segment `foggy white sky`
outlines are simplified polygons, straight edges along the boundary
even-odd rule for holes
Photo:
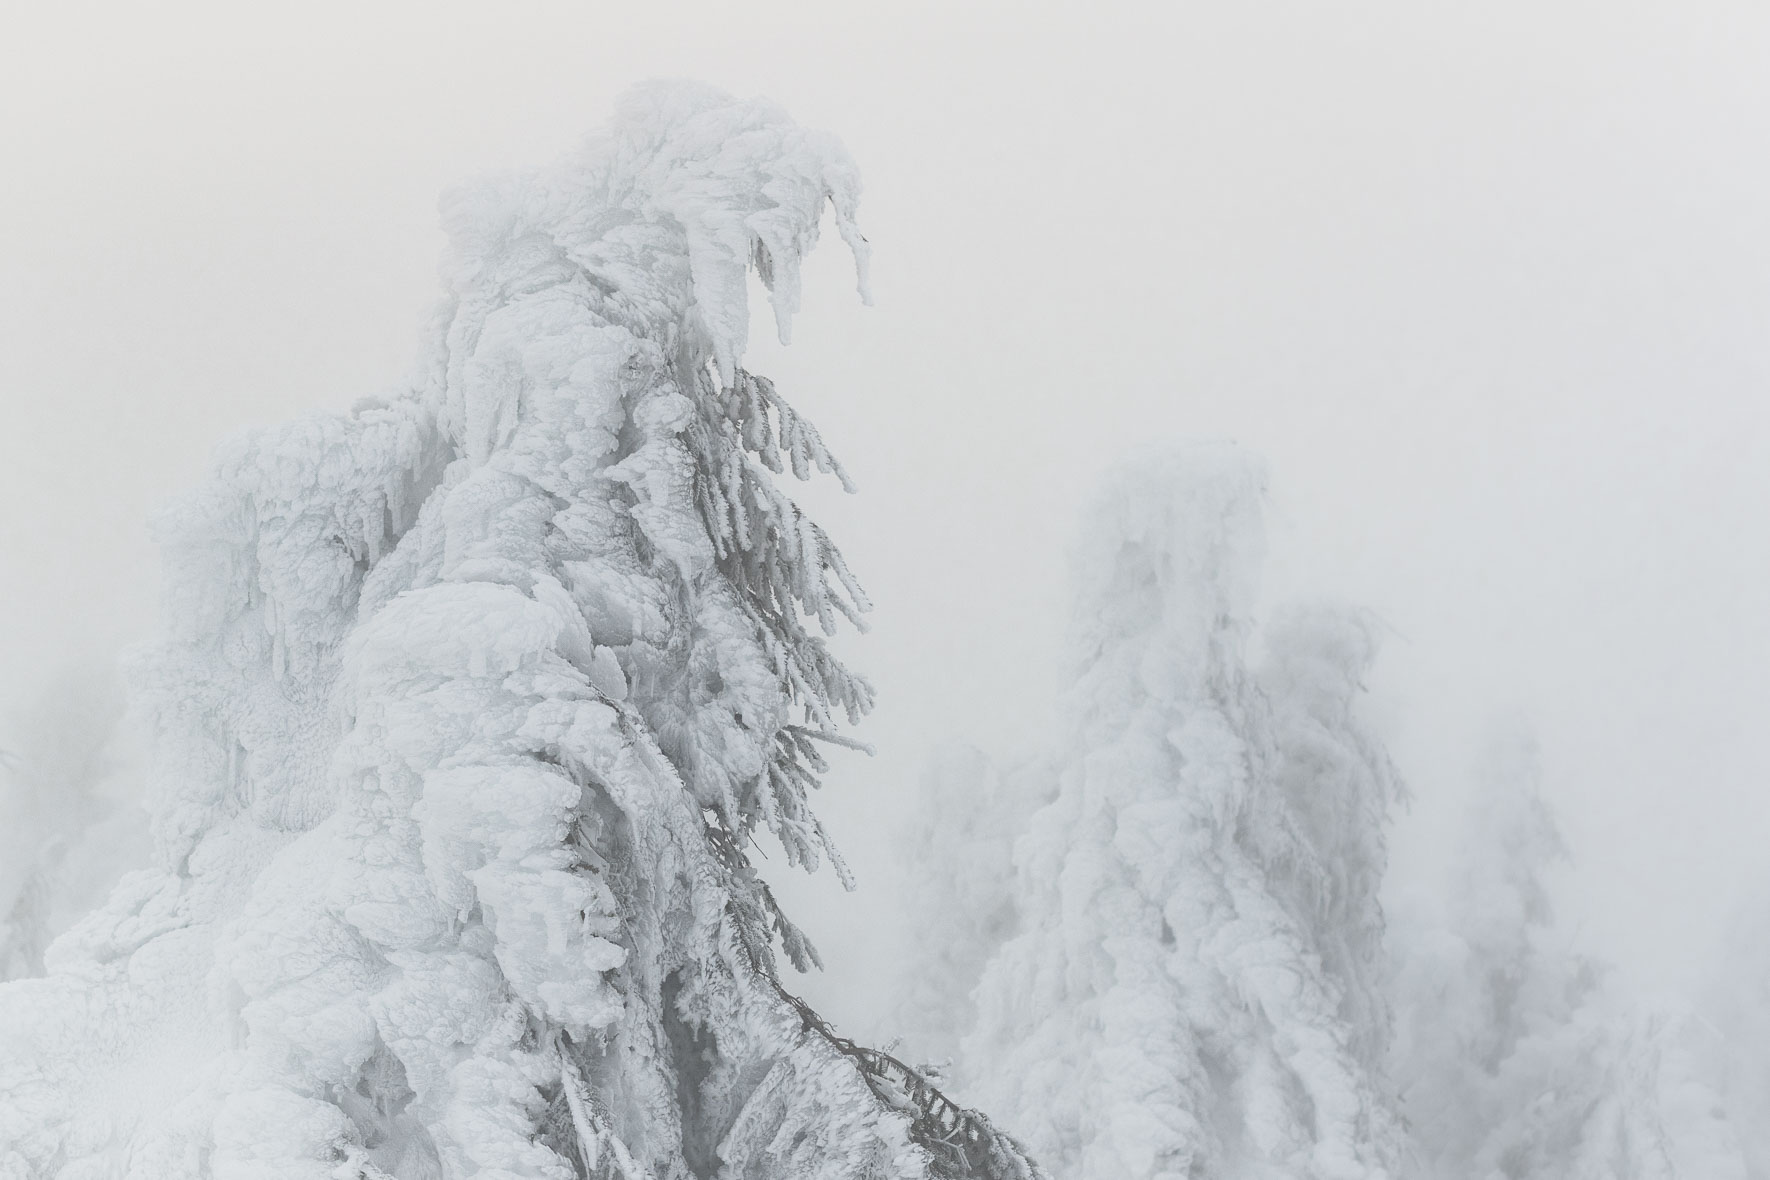
[[[1007,752],[1046,729],[1072,506],[1115,456],[1189,435],[1233,435],[1267,456],[1274,481],[1273,593],[1331,592],[1373,605],[1397,632],[1371,689],[1419,801],[1394,838],[1400,884],[1428,880],[1447,844],[1475,735],[1495,709],[1523,709],[1541,728],[1552,795],[1580,861],[1566,901],[1585,945],[1618,958],[1650,988],[1687,985],[1770,834],[1764,707],[1770,700],[1770,472],[1770,8],[1744,3],[1271,4],[1156,5],[468,4],[45,5],[0,16],[0,699],[16,705],[69,660],[100,658],[152,625],[155,564],[143,521],[150,507],[200,475],[205,454],[228,431],[391,388],[402,378],[436,289],[438,191],[482,169],[549,160],[602,118],[619,90],[649,76],[689,76],[778,99],[802,122],[835,130],[862,164],[878,306],[859,307],[844,254],[831,242],[812,266],[792,349],[758,338],[749,361],[815,419],[862,486],[859,498],[809,494],[877,601],[874,634],[845,647],[881,689],[873,760],[844,762],[822,804],[864,882],[846,899],[827,876],[791,894],[834,969],[806,990],[860,1032],[878,1014],[892,938],[888,825],[932,738],[958,734]]]

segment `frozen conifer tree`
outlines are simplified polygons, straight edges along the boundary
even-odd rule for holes
[[[8,720],[3,737],[9,749],[0,750],[0,981],[42,974],[47,944],[100,902],[124,872],[147,862],[146,818],[120,774],[120,695],[112,675],[82,670],[64,673],[42,689],[31,703]]]
[[[1279,855],[1267,867],[1274,888],[1292,915],[1310,931],[1326,977],[1339,992],[1339,1015],[1349,1030],[1353,1054],[1371,1076],[1383,1076],[1392,1025],[1384,947],[1385,918],[1378,898],[1387,864],[1385,833],[1391,808],[1405,797],[1403,787],[1385,749],[1359,719],[1355,707],[1364,676],[1377,655],[1377,623],[1367,612],[1316,604],[1282,611],[1265,633],[1266,656],[1257,676],[1271,712],[1272,770],[1279,798],[1301,837],[1307,856]]]
[[[1410,1125],[1425,1162],[1445,1178],[1477,1175],[1475,1162],[1505,1138],[1518,1139],[1520,1131],[1503,1107],[1498,1073],[1532,1032],[1590,1040],[1591,1028],[1575,1029],[1572,1017],[1597,986],[1597,967],[1582,957],[1565,954],[1552,939],[1547,873],[1566,856],[1562,837],[1539,793],[1535,739],[1527,730],[1516,727],[1494,735],[1484,752],[1471,812],[1460,829],[1461,860],[1450,890],[1448,930],[1436,930],[1422,920],[1398,939],[1400,1019],[1395,1072]],[[1575,1058],[1595,1053],[1596,1045],[1564,1045]]]
[[[1380,823],[1397,787],[1386,759],[1351,715],[1351,699],[1374,649],[1368,625],[1356,614],[1305,611],[1273,631],[1269,666],[1256,674],[1245,664],[1262,553],[1260,469],[1232,446],[1203,446],[1120,474],[1096,503],[1083,530],[1057,798],[1033,816],[1015,851],[1020,929],[986,968],[976,993],[979,1027],[965,1043],[963,1067],[977,1094],[1058,1174],[1089,1180],[1140,1178],[1375,1178],[1395,1175],[1400,1137],[1368,1055],[1384,1036],[1353,1028],[1353,1019],[1382,1020],[1372,950],[1380,922],[1373,888],[1384,867]]]
[[[1737,1144],[1687,1049],[1687,1021],[1641,1010],[1607,985],[1598,962],[1567,949],[1553,925],[1549,874],[1567,855],[1560,832],[1541,795],[1535,738],[1526,729],[1513,725],[1496,733],[1485,750],[1473,806],[1461,832],[1461,853],[1444,930],[1419,921],[1397,944],[1400,1019],[1394,1070],[1422,1162],[1440,1180],[1499,1177],[1508,1180],[1659,1180],[1675,1176],[1742,1177]]]
[[[839,725],[868,711],[870,689],[833,657],[822,636],[867,605],[829,538],[776,487],[772,472],[843,474],[811,426],[740,362],[748,330],[747,270],[759,273],[784,336],[825,206],[865,270],[854,168],[834,140],[796,127],[773,106],[677,84],[630,93],[611,128],[558,166],[483,183],[447,199],[448,290],[419,387],[393,400],[246,436],[224,451],[214,478],[166,517],[171,632],[139,671],[161,733],[155,784],[156,863],[50,951],[51,975],[0,990],[0,1176],[417,1178],[1030,1176],[1015,1147],[890,1058],[843,1042],[777,982],[776,946],[799,965],[814,957],[748,864],[746,846],[768,834],[804,867],[836,858],[807,802]]]
[[[954,743],[939,747],[929,760],[912,820],[900,839],[899,862],[906,869],[902,896],[908,936],[900,955],[901,973],[891,1032],[903,1042],[903,1053],[963,1092],[969,1081],[957,1068],[961,1041],[977,1024],[973,994],[986,966],[1019,926],[1019,906],[1012,859],[1014,843],[1037,808],[1055,794],[1055,769],[1041,756],[1003,771],[974,746]]]
[[[1761,890],[1735,911],[1702,997],[1701,1018],[1693,1022],[1693,1039],[1705,1077],[1713,1079],[1723,1098],[1728,1119],[1737,1132],[1752,1180],[1770,1180],[1770,1120],[1764,1116],[1770,1109],[1770,894]]]

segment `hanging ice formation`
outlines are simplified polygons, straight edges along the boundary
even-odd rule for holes
[[[811,426],[740,362],[748,329],[747,268],[766,283],[783,337],[798,302],[798,273],[827,203],[865,278],[855,168],[832,138],[796,127],[776,108],[687,85],[652,85],[626,96],[611,127],[558,166],[484,183],[447,199],[448,290],[419,387],[392,400],[252,434],[225,450],[214,478],[165,517],[171,632],[141,663],[138,682],[158,716],[156,868],[128,878],[110,902],[50,950],[50,975],[0,990],[0,1177],[498,1177],[1032,1177],[1035,1169],[983,1117],[948,1104],[918,1075],[835,1036],[777,982],[774,943],[798,964],[814,957],[747,863],[745,845],[766,828],[796,865],[840,864],[806,801],[838,724],[866,713],[872,696],[803,621],[827,633],[868,606],[829,539],[771,481],[769,471],[842,473]]]

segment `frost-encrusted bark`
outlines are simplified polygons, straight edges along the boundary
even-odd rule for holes
[[[162,731],[154,809],[160,861],[51,951],[51,976],[0,996],[0,1174],[48,1175],[65,1166],[139,1177],[737,1177],[1032,1176],[1031,1165],[983,1119],[900,1077],[895,1062],[841,1041],[780,988],[774,942],[799,964],[814,957],[751,869],[742,849],[764,828],[807,867],[834,855],[806,801],[838,724],[867,712],[871,690],[833,658],[820,635],[868,606],[826,535],[771,483],[770,471],[840,471],[811,427],[740,363],[747,332],[746,269],[762,274],[784,337],[825,206],[865,272],[854,168],[834,140],[794,126],[774,107],[679,84],[630,93],[611,128],[558,166],[465,189],[444,203],[452,248],[426,381],[406,396],[248,436],[224,453],[215,479],[167,516],[172,632],[139,673]]]
[[[1056,799],[1037,813],[1015,849],[1021,930],[988,965],[976,994],[980,1026],[964,1047],[962,1068],[975,1096],[1001,1116],[1057,1174],[1099,1180],[1133,1177],[1392,1177],[1401,1140],[1372,1057],[1384,1036],[1352,1026],[1384,1023],[1372,953],[1381,924],[1374,893],[1384,862],[1380,824],[1397,788],[1386,758],[1350,715],[1352,696],[1374,649],[1370,626],[1355,612],[1300,611],[1271,632],[1269,664],[1256,675],[1243,662],[1261,556],[1262,472],[1233,446],[1200,446],[1120,475],[1092,509],[1080,548],[1071,685],[1063,701],[1068,733]]]

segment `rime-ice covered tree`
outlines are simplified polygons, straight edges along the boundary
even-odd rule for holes
[[[725,1179],[1032,1175],[1014,1146],[891,1059],[844,1042],[777,982],[775,945],[798,965],[814,958],[746,859],[752,837],[770,833],[796,865],[837,859],[807,802],[839,725],[868,711],[871,690],[832,655],[822,636],[867,606],[830,539],[775,486],[773,472],[842,474],[812,427],[740,362],[748,329],[747,272],[767,285],[783,337],[798,300],[798,270],[827,206],[863,268],[855,169],[833,139],[795,126],[774,106],[677,83],[630,92],[610,128],[557,166],[485,182],[445,200],[451,250],[427,368],[409,394],[246,436],[223,450],[215,476],[165,517],[170,633],[137,670],[160,734],[154,781],[157,861],[49,952],[50,976],[0,989],[0,1176]]]
[[[42,974],[48,943],[101,901],[123,873],[146,862],[146,817],[119,774],[120,694],[113,675],[92,669],[68,670],[47,685],[9,720],[2,738],[8,748],[0,753],[0,981]]]
[[[1265,863],[1272,889],[1309,933],[1312,952],[1320,957],[1323,973],[1339,994],[1338,1014],[1350,1032],[1352,1053],[1369,1076],[1383,1076],[1392,1028],[1384,954],[1385,917],[1378,898],[1387,866],[1385,834],[1392,809],[1406,794],[1385,748],[1356,713],[1364,676],[1377,656],[1378,623],[1368,613],[1339,606],[1312,604],[1284,609],[1264,631],[1266,656],[1255,674],[1268,708],[1273,756],[1268,764],[1287,823],[1301,836],[1303,856],[1283,852]]]
[[[923,774],[917,808],[899,841],[899,863],[907,868],[901,894],[908,939],[900,957],[901,971],[891,1029],[907,1055],[962,1090],[967,1080],[957,1069],[961,1042],[977,1023],[973,994],[987,964],[1019,927],[1019,906],[1013,864],[1013,845],[1035,810],[1055,792],[1055,769],[1040,755],[1003,770],[975,746],[950,742],[935,749]]]
[[[1722,1096],[1730,1123],[1736,1129],[1750,1180],[1770,1180],[1770,1094],[1770,892],[1761,888],[1736,910],[1727,928],[1723,951],[1714,963],[1703,990],[1700,1019],[1693,1022],[1693,1040],[1706,1077],[1711,1078]]]
[[[1606,985],[1600,963],[1566,948],[1553,926],[1549,874],[1567,855],[1561,834],[1540,793],[1536,739],[1527,729],[1513,724],[1493,734],[1483,755],[1473,805],[1460,833],[1460,853],[1444,927],[1416,920],[1396,943],[1399,1026],[1394,1069],[1420,1156],[1430,1175],[1447,1180],[1664,1180],[1677,1176],[1743,1178],[1736,1140],[1690,1051],[1687,1018],[1642,1009]]]
[[[1526,729],[1515,727],[1494,735],[1485,749],[1470,812],[1460,828],[1460,853],[1450,892],[1446,930],[1420,920],[1397,932],[1399,1034],[1394,1071],[1423,1161],[1443,1177],[1478,1176],[1477,1161],[1507,1150],[1518,1156],[1523,1132],[1516,1122],[1531,1107],[1539,1117],[1544,1110],[1527,1096],[1509,1112],[1499,1075],[1528,1037],[1552,1035],[1563,1039],[1562,1052],[1576,1059],[1595,1055],[1593,1035],[1591,1020],[1575,1028],[1574,1015],[1598,987],[1598,967],[1581,956],[1568,954],[1553,940],[1547,875],[1566,854],[1562,837],[1538,790],[1535,741]]]
[[[1395,1176],[1401,1141],[1375,1057],[1386,1038],[1377,949],[1382,924],[1375,891],[1384,864],[1381,824],[1399,788],[1386,757],[1354,717],[1352,701],[1375,647],[1370,623],[1354,611],[1299,610],[1269,632],[1264,667],[1247,666],[1261,556],[1262,471],[1233,445],[1204,445],[1120,473],[1095,503],[1082,532],[1056,798],[1034,815],[1015,849],[1019,930],[988,963],[975,993],[979,1024],[963,1046],[966,1083],[1056,1174],[1086,1180],[1141,1178],[1373,1178]]]

